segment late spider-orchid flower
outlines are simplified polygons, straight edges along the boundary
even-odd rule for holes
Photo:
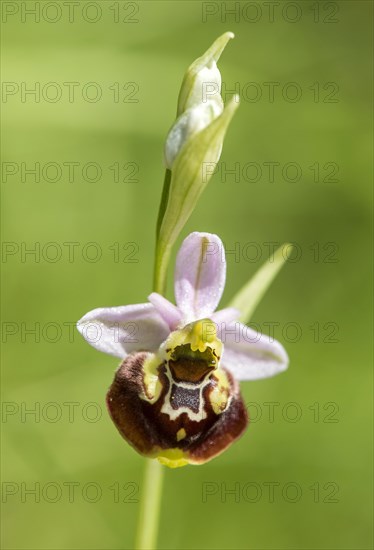
[[[259,379],[274,375],[286,369],[288,364],[288,357],[281,344],[268,336],[255,331],[238,321],[239,311],[233,308],[216,310],[224,289],[226,276],[226,265],[223,242],[214,234],[193,232],[184,240],[177,256],[175,274],[175,305],[159,294],[153,293],[148,297],[149,303],[96,309],[85,315],[78,323],[78,329],[87,341],[98,350],[120,357],[122,361],[107,395],[109,413],[121,435],[141,454],[154,458],[171,467],[204,463],[221,453],[243,433],[248,423],[246,408],[240,394],[238,381]]]

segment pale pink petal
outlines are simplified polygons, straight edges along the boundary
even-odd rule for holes
[[[182,314],[178,307],[173,304],[163,296],[159,294],[154,292],[148,296],[148,299],[156,309],[165,322],[167,323],[171,331],[175,330],[179,325],[182,319]]]
[[[175,296],[177,305],[183,312],[187,321],[210,317],[216,308],[221,298],[225,286],[226,270],[226,263],[223,243],[217,235],[207,233],[193,232],[183,242],[177,257],[175,275]]]
[[[89,344],[100,351],[122,358],[134,351],[156,351],[162,342],[166,339],[170,332],[169,327],[151,303],[94,309],[79,320],[76,327]]]
[[[209,318],[216,323],[218,336],[220,332],[220,327],[222,323],[226,324],[236,320],[240,317],[240,311],[235,308],[230,307],[214,312]]]
[[[267,335],[259,333],[239,322],[233,322],[235,323],[221,324],[220,337],[224,345],[224,350],[222,358],[222,366],[229,370],[237,380],[252,380],[270,377],[287,369],[288,363],[288,356],[282,345],[277,341]]]

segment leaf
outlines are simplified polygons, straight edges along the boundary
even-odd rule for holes
[[[291,243],[283,243],[276,251],[256,273],[242,289],[236,294],[227,307],[233,307],[240,311],[240,321],[244,322],[248,322],[257,306],[275,278],[289,257],[292,247]]]

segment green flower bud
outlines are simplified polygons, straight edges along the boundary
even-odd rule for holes
[[[222,113],[224,105],[221,95],[221,75],[216,63],[229,40],[234,37],[233,33],[227,32],[217,39],[204,55],[199,58],[188,68],[183,81],[178,100],[177,119],[168,134],[165,146],[165,160],[167,168],[171,170],[175,160],[184,145],[191,137],[205,128]]]
[[[177,117],[190,107],[194,106],[202,102],[202,92],[206,83],[211,84],[216,84],[220,93],[221,87],[221,75],[217,67],[217,62],[230,39],[234,38],[233,32],[226,32],[218,38],[206,52],[192,63],[185,74],[182,84],[178,100],[178,108]]]
[[[183,146],[194,135],[205,128],[216,118],[222,113],[223,105],[218,104],[218,101],[209,101],[199,104],[186,110],[177,120],[169,132],[166,140],[165,151],[165,160],[167,168],[172,169],[175,160]]]
[[[178,100],[178,117],[167,136],[165,148],[165,159],[167,170],[157,226],[156,278],[154,287],[163,294],[166,270],[172,246],[194,209],[200,196],[212,175],[212,171],[204,171],[204,165],[214,165],[219,161],[226,131],[239,103],[239,97],[235,95],[225,107],[221,95],[221,76],[216,63],[229,40],[234,37],[233,33],[227,32],[217,39],[204,55],[199,58],[189,67],[184,78]]]

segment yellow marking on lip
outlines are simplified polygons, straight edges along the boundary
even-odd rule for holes
[[[178,448],[172,449],[167,449],[161,452],[157,457],[158,461],[162,464],[171,468],[176,468],[186,466],[190,461],[185,458],[185,454]]]
[[[192,351],[197,351],[204,352],[208,344],[213,344],[217,340],[216,329],[216,325],[211,320],[207,319],[202,319],[192,324],[190,329],[189,338]]]
[[[162,364],[162,360],[158,356],[157,354],[150,354],[144,362],[143,367],[143,372],[144,394],[139,396],[143,399],[151,403],[152,404],[156,402],[160,396],[162,389],[162,385],[159,379],[158,367]]]
[[[219,379],[217,384],[209,396],[210,403],[215,414],[218,415],[222,413],[226,409],[228,405],[230,393],[230,386],[229,381],[224,371],[219,368],[215,373],[215,377]]]
[[[222,343],[217,336],[216,324],[211,320],[207,318],[190,323],[182,328],[171,333],[168,338],[164,347],[165,353],[169,356],[175,348],[182,345],[189,344],[192,351],[200,351],[202,354],[208,347],[214,350],[216,357],[219,358],[222,354]]]
[[[179,429],[176,435],[176,438],[178,442],[185,438],[187,434],[184,428]]]

